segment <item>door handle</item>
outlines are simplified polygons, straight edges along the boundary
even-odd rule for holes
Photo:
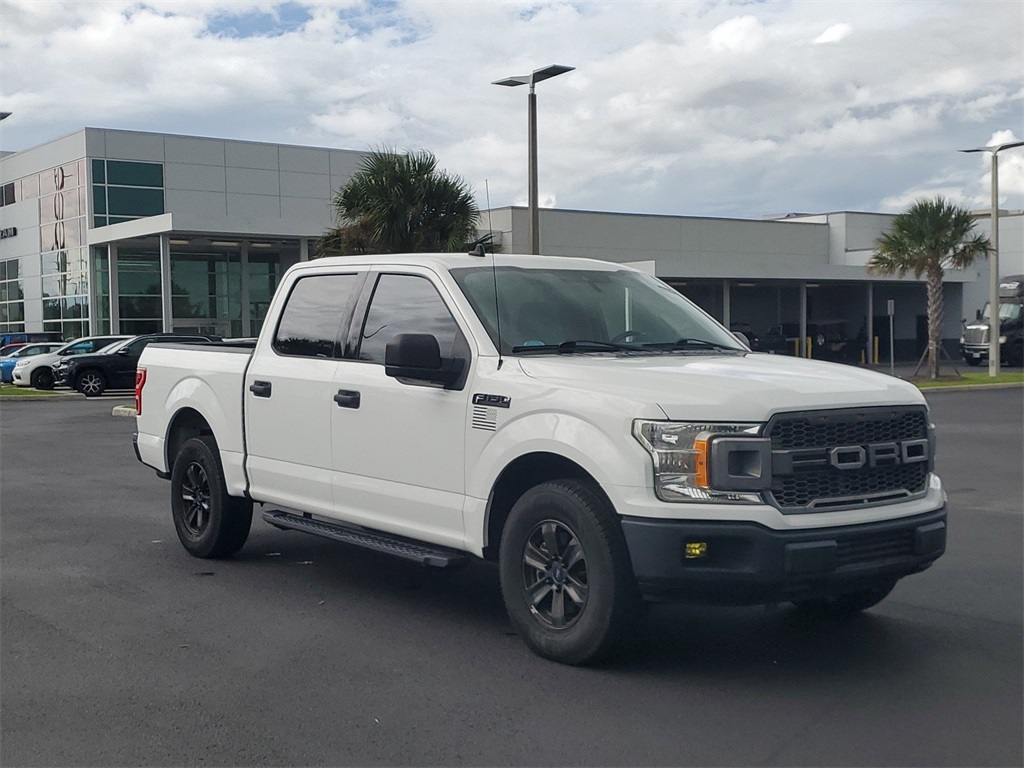
[[[249,390],[257,397],[269,398],[271,396],[272,386],[271,382],[257,380],[250,385]]]
[[[339,390],[337,394],[332,398],[340,407],[358,409],[360,405],[360,392],[356,391],[343,390]]]

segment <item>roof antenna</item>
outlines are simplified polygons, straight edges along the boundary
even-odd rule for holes
[[[488,214],[488,232],[486,236],[486,241],[491,245],[492,273],[495,301],[495,313],[498,357],[497,370],[500,370],[503,364],[500,323],[500,309],[496,271],[496,264],[495,251],[493,243],[493,227],[491,219],[491,205],[489,197],[489,187],[488,180],[485,178],[485,190]],[[477,248],[482,248],[484,243],[480,243]]]

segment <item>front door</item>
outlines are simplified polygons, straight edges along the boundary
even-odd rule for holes
[[[339,399],[332,410],[335,502],[343,518],[373,528],[456,547],[465,545],[462,510],[465,488],[465,437],[468,391],[386,376],[384,359],[387,343],[399,333],[431,333],[438,339],[443,357],[464,357],[468,368],[470,355],[463,332],[427,272],[379,273],[358,341],[358,358],[339,362],[334,385]]]

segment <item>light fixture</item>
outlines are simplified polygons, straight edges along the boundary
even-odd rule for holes
[[[240,244],[235,241],[211,241],[211,246],[230,247],[236,247]]]
[[[169,242],[172,245],[187,245],[191,242],[187,239],[170,239]]]
[[[263,242],[258,243],[254,242],[255,243],[250,243],[250,248],[265,249],[274,247],[272,243],[261,243]]]
[[[1001,150],[1024,146],[1024,140],[958,151],[966,153],[987,152],[991,153],[991,235],[989,303],[989,377],[999,376],[1001,362],[999,341],[1000,321],[998,309],[999,303],[999,241],[998,220],[999,216],[998,201],[998,154]]]
[[[744,288],[749,288],[754,287],[757,285],[755,283],[751,282],[739,282],[741,283],[737,283],[737,287]]]
[[[535,84],[542,81],[574,70],[574,67],[554,64],[535,70],[529,75],[508,77],[492,82],[492,84],[512,87],[529,84],[528,105],[528,193],[530,254],[539,254],[539,219],[537,153],[537,116]]]

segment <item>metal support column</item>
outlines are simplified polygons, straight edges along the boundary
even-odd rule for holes
[[[731,285],[729,279],[723,279],[722,283],[723,297],[723,318],[722,323],[726,328],[730,328],[731,324]]]
[[[110,326],[110,334],[120,334],[119,303],[118,257],[118,247],[115,242],[108,244],[108,281]]]
[[[798,357],[806,357],[807,315],[807,288],[806,281],[801,281],[799,285],[799,330]]]
[[[249,241],[244,240],[240,242],[241,293],[241,305],[242,337],[248,337],[252,336],[251,325],[250,296],[249,244]]]
[[[162,317],[162,331],[167,332],[173,331],[173,324],[171,272],[170,238],[168,233],[159,234],[160,254],[160,274]]]
[[[866,359],[869,365],[877,364],[877,360],[874,359],[874,333],[873,320],[874,314],[873,303],[873,283],[868,282],[867,287],[867,320],[866,324],[867,348],[865,352]]]
[[[309,260],[309,238],[302,237],[299,241],[299,261],[304,262]]]

